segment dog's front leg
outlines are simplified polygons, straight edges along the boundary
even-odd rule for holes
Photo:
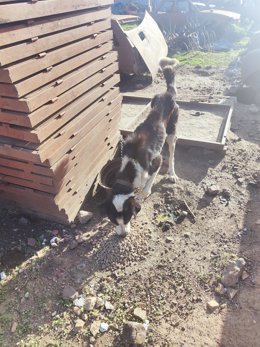
[[[149,172],[150,176],[146,183],[146,184],[143,190],[146,199],[151,193],[151,189],[153,185],[155,179],[160,169],[162,162],[162,158],[160,154],[158,157],[154,158],[151,165],[149,169]]]
[[[168,173],[172,182],[176,183],[178,179],[178,178],[175,172],[174,163],[174,159],[175,149],[177,138],[175,135],[168,135],[166,140],[168,144],[169,148],[169,168]]]

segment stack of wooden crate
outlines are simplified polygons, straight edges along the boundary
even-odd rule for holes
[[[113,0],[44,0],[30,3],[5,0],[0,6],[0,198],[17,203],[19,207],[46,218],[64,223],[73,221],[86,195],[103,165],[113,156],[119,137],[118,125],[120,116],[121,98],[117,85],[119,81],[117,55],[113,50],[113,37],[110,20],[111,15],[110,4]]]

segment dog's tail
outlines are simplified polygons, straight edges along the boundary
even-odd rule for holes
[[[175,71],[173,67],[168,65],[169,66],[164,67],[163,70],[163,74],[166,82],[167,88],[167,92],[168,92],[174,96],[176,96],[177,92],[175,80]]]

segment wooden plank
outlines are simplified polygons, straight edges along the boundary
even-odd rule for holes
[[[30,127],[31,124],[29,118],[28,120],[27,114],[20,113],[12,111],[5,110],[1,110],[3,111],[0,111],[0,122],[9,124],[18,125],[16,126]]]
[[[95,163],[95,165],[92,164],[92,168],[91,171],[88,171],[89,175],[88,181],[81,182],[77,189],[71,191],[71,194],[65,201],[62,205],[66,211],[68,215],[70,220],[73,221],[86,197],[87,194],[91,188],[92,184],[93,184],[95,179],[100,171],[104,165],[108,160],[113,158],[114,154],[113,149],[108,148],[101,154],[103,155],[99,157],[99,161]],[[115,147],[118,141],[118,137],[112,141]]]
[[[11,46],[0,50],[0,66],[2,66],[13,63],[26,58],[33,57],[42,52],[47,52],[52,49],[65,45],[66,45],[102,31],[110,29],[110,19],[107,19],[91,23],[88,25],[78,27],[52,35],[46,36],[30,43],[26,42],[16,45]]]
[[[46,0],[42,1],[33,3],[27,3],[11,4],[1,5],[1,13],[0,24],[8,23],[18,21],[29,19],[54,15],[62,13],[72,12],[95,7],[110,5],[114,0],[64,0]]]
[[[86,181],[90,174],[83,174],[84,170],[88,170],[93,166],[92,161],[95,161],[100,153],[104,148],[109,147],[105,141],[100,141],[97,145],[96,140],[92,135],[89,142],[86,138],[83,139],[81,148],[77,154],[77,156],[73,163],[71,167],[68,166],[66,174],[61,181],[62,184],[59,184],[57,189],[61,195],[63,190],[67,191],[68,190],[70,191],[78,188],[78,182],[84,180]],[[97,130],[100,135],[105,129],[107,137],[109,137],[109,122],[108,120],[96,128],[96,132]],[[120,113],[119,111],[119,107],[113,109],[113,116],[114,124],[118,121]],[[94,145],[95,151],[86,151],[86,148],[93,148]],[[112,132],[114,132],[114,128],[112,126]]]
[[[41,72],[29,78],[9,86],[8,96],[21,97],[45,85],[50,82],[61,78],[72,70],[72,67],[76,69],[99,56],[106,54],[112,50],[112,41],[107,41],[106,35],[104,35],[103,40],[100,40],[100,46],[94,47],[90,50],[68,60],[60,64],[55,65],[50,71]],[[4,84],[5,87],[8,84]]]
[[[66,111],[63,111],[56,115],[46,124],[44,123],[39,127],[32,131],[25,128],[15,126],[11,126],[7,124],[0,124],[0,136],[3,136],[37,144],[39,144],[57,131],[64,124],[74,117],[84,108],[97,99],[107,90],[99,86],[93,90],[85,95],[84,94],[83,100],[77,100],[70,105]],[[89,86],[92,86],[92,82],[90,77],[89,82]],[[103,79],[100,75],[100,81],[103,81]],[[58,117],[60,113],[62,116]],[[54,135],[58,136],[59,134]],[[108,88],[107,86],[104,87]]]
[[[5,181],[5,176],[10,176],[23,179],[34,182],[35,183],[51,186],[53,186],[53,179],[49,177],[46,177],[38,175],[33,175],[23,170],[19,170],[12,168],[4,167],[0,165],[0,178],[3,174],[4,178],[3,180]]]
[[[112,30],[108,30],[108,31],[98,34],[89,38],[85,38],[79,42],[75,42],[64,47],[55,50],[50,52],[44,56],[36,59],[30,59],[25,61],[0,70],[0,82],[7,83],[13,83],[41,71],[60,63],[79,54],[89,50],[99,45],[104,42],[112,39]]]
[[[63,126],[69,122],[70,125],[72,120],[76,119],[76,122],[83,117],[82,112],[83,111],[88,114],[92,108],[88,109],[92,102],[98,103],[99,98],[103,99],[103,94],[113,86],[114,80],[112,81],[108,81],[109,85],[102,86],[98,86],[93,90],[85,94],[74,103],[70,105],[57,115],[56,114],[47,121],[43,123],[43,124],[36,128],[35,133],[37,133],[38,138],[40,142],[42,142],[53,134],[55,138],[62,135],[66,129]],[[96,104],[93,105],[96,106]],[[58,115],[61,114],[61,116]]]
[[[76,97],[78,98],[92,88],[100,83],[105,84],[105,79],[112,75],[118,71],[118,63],[114,63],[107,67],[105,71],[99,73],[82,82],[70,90],[66,92],[59,97],[57,99],[54,103],[44,105],[39,109],[28,115],[29,118],[33,127],[45,120],[53,114],[58,111],[60,113],[63,107],[74,101]]]
[[[4,182],[10,183],[24,187],[28,187],[33,189],[49,193],[54,194],[56,193],[55,188],[54,186],[50,186],[32,181],[15,177],[4,175],[0,174],[0,180]]]
[[[120,108],[120,101],[122,97],[118,96],[114,103],[106,107],[101,111],[98,112],[96,116],[93,120],[89,120],[86,125],[83,126],[81,122],[73,127],[75,128],[70,130],[72,131],[76,128],[77,130],[81,124],[82,128],[77,134],[77,138],[72,142],[73,138],[69,137],[69,133],[65,138],[65,141],[67,138],[66,147],[69,148],[74,148],[75,150],[75,145],[79,146],[81,140],[85,138],[87,142],[96,141],[96,136],[92,136],[90,133],[91,130],[100,123],[103,123],[102,126],[105,126],[106,122],[110,123],[110,118],[108,118],[114,111],[114,109],[118,109],[118,104]],[[57,173],[60,163],[63,159],[63,155],[60,160],[53,165],[52,168],[56,178],[61,178]],[[74,163],[69,161],[66,167],[66,171],[69,166],[74,165]],[[101,137],[99,142],[102,143],[105,138]],[[73,157],[77,155],[74,150]],[[64,155],[69,151],[68,149]]]
[[[11,158],[17,159],[18,158],[21,160],[29,161],[39,165],[44,163],[40,160],[40,158],[39,153],[35,150],[30,150],[12,145],[8,145],[0,143],[0,156],[7,156]]]
[[[27,23],[23,24],[13,24],[8,26],[0,26],[0,46],[10,45],[10,44],[14,45],[16,43],[22,41],[30,40],[34,38],[40,38],[44,35],[55,33],[75,27],[89,23],[93,21],[97,21],[111,16],[111,11],[110,6],[106,8],[100,8],[85,10],[68,14],[59,15],[54,17],[45,18],[45,19],[40,18],[30,22],[30,24]]]
[[[108,65],[116,61],[117,61],[117,52],[111,52],[104,56],[98,57],[88,64],[84,65],[80,68],[75,70],[71,73],[65,76],[61,79],[51,84],[46,86],[40,90],[31,94],[26,97],[27,104],[30,111],[34,111],[37,108],[70,89],[79,83],[87,78],[91,77],[96,72],[103,69],[105,70]]]
[[[3,166],[13,168],[24,171],[26,173],[30,173],[30,174],[38,176],[53,177],[53,171],[49,168],[24,161],[20,161],[19,158],[16,160],[13,158],[4,157],[0,157],[0,165]]]
[[[66,136],[66,131],[63,132],[63,129],[61,129],[61,135],[55,139],[55,137],[52,137],[52,140],[50,139],[43,144],[39,147],[39,154],[43,162],[47,160],[52,165],[73,146],[76,144],[76,137],[71,139],[70,143],[69,144],[66,140],[65,142]],[[73,131],[75,134],[75,129],[71,128],[73,129],[68,130],[67,134],[71,137],[73,135]],[[113,86],[115,81],[117,76],[114,76],[109,83]],[[92,109],[88,110],[87,109],[85,114],[85,111],[82,116],[89,113],[91,116],[92,112]],[[79,121],[82,120],[80,116]]]
[[[113,52],[106,55],[96,59],[89,64],[87,64],[65,76],[64,78],[60,79],[29,95],[26,98],[18,100],[11,98],[4,97],[0,98],[0,108],[7,110],[11,110],[21,112],[32,112],[40,107],[45,104],[52,101],[56,97],[63,93],[72,88],[83,80],[84,80],[96,73],[100,70],[105,69],[108,65],[116,60],[117,56],[116,52]]]

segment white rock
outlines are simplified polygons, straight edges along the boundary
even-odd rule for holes
[[[75,322],[75,329],[79,331],[83,329],[85,324],[85,322],[83,320],[79,319],[78,318]]]
[[[85,303],[85,300],[83,296],[80,296],[80,297],[74,300],[73,303],[75,306],[79,307],[83,307]]]
[[[102,334],[103,333],[107,331],[108,331],[109,327],[109,325],[107,323],[103,322],[100,324],[99,330]]]
[[[80,210],[78,214],[78,219],[80,223],[81,224],[85,224],[91,220],[93,216],[93,213],[88,211]]]
[[[108,301],[107,302],[106,300],[105,305],[106,310],[112,310],[110,311],[114,310],[114,306]]]
[[[146,313],[147,312],[142,309],[138,307],[136,309],[135,307],[134,313],[133,313],[135,317],[142,320],[143,321],[145,321],[147,317]]]
[[[99,332],[101,322],[99,321],[94,321],[90,326],[90,331],[93,336],[96,336]]]
[[[228,264],[226,266],[223,272],[223,275],[221,280],[222,284],[226,287],[233,287],[237,284],[242,273],[245,265],[246,263],[244,259],[243,258],[239,258],[238,260],[232,261]]]
[[[212,312],[216,310],[219,306],[219,304],[216,300],[212,299],[214,300],[210,300],[207,304],[207,306],[208,310],[210,310]]]
[[[230,300],[231,298],[231,300],[237,295],[238,291],[237,289],[229,288],[227,288],[227,293]]]
[[[7,277],[4,271],[0,272],[0,280],[5,280]]]

